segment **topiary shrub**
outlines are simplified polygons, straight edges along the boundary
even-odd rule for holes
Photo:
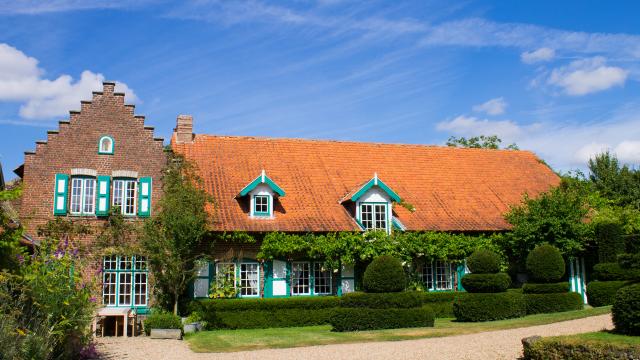
[[[556,247],[546,244],[537,247],[528,254],[526,261],[526,266],[532,278],[536,282],[545,283],[558,282],[563,276],[565,272],[565,262],[560,252]]]
[[[560,293],[565,293],[569,291],[569,282],[560,282],[558,283],[549,283],[545,284],[529,283],[525,283],[522,288],[523,293],[528,294],[537,294]]]
[[[562,359],[583,360],[619,360],[640,359],[640,348],[632,342],[604,340],[596,339],[585,339],[584,335],[591,335],[589,334],[580,335],[544,338],[537,336],[522,339],[523,349],[523,360],[558,360]],[[617,335],[619,338],[624,336]]]
[[[465,290],[470,293],[497,293],[506,291],[511,284],[511,279],[509,275],[505,273],[487,274],[482,274],[470,273],[472,274],[467,274],[462,277],[461,282]]]
[[[355,292],[353,293],[348,293],[340,297],[340,307],[346,307],[351,308],[358,307],[379,309],[396,308],[410,308],[421,307],[423,304],[423,299],[420,292],[380,293],[369,293]]]
[[[601,220],[594,224],[594,232],[598,249],[598,254],[599,262],[603,263],[610,262],[616,262],[618,255],[625,252],[625,241],[623,237],[624,232],[621,224],[619,221],[607,220]]]
[[[526,315],[526,304],[523,295],[515,290],[502,293],[486,293],[466,294],[457,298],[453,305],[454,315],[458,321],[467,322],[474,322],[489,321],[521,317]]]
[[[427,305],[434,311],[436,318],[450,318],[454,317],[453,308],[453,304],[456,299],[460,296],[467,295],[463,292],[445,291],[447,292],[427,292],[419,293],[422,299],[423,304]]]
[[[587,289],[587,296],[589,304],[590,305],[595,307],[611,305],[613,304],[617,291],[624,286],[629,283],[625,281],[593,281],[588,284]]]
[[[526,305],[527,314],[551,313],[578,310],[583,309],[583,300],[580,294],[573,292],[566,292],[564,293],[532,294],[524,294]]]
[[[372,293],[395,292],[400,292],[406,288],[407,278],[403,267],[399,259],[392,257],[393,256],[382,255],[373,260],[366,268],[363,278],[364,291]]]
[[[593,274],[592,276],[594,280],[605,281],[628,280],[632,280],[640,277],[640,269],[632,269],[622,268],[619,263],[615,262],[616,263],[600,263],[595,265],[593,270]]]
[[[499,255],[494,252],[490,250],[484,249],[479,249],[474,251],[470,256],[466,258],[466,262],[467,266],[471,273],[476,274],[492,274],[496,273],[500,271],[500,266],[501,260]]]
[[[152,312],[144,321],[144,331],[147,336],[150,335],[151,329],[183,329],[182,323],[180,317],[172,313],[156,312]]]
[[[612,308],[612,316],[615,327],[615,331],[622,334],[633,335],[640,336],[640,284],[634,284],[629,286],[624,287],[617,291]]]
[[[330,320],[333,330],[338,332],[349,331],[385,329],[398,328],[421,327],[434,327],[434,314],[428,305],[423,307],[407,309],[380,309],[358,308],[337,308]]]

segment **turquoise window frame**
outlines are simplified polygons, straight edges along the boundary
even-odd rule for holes
[[[419,264],[423,267],[428,264],[431,270],[432,278],[432,287],[426,288],[430,292],[441,292],[454,291],[456,290],[455,277],[458,272],[458,269],[453,262],[450,262],[442,260],[432,260],[432,261]],[[443,263],[448,265],[449,269],[449,278],[450,288],[444,289],[439,289],[437,285],[437,266],[436,266],[439,261]],[[421,280],[425,287],[427,286],[427,282],[424,279],[424,274],[421,268]]]
[[[68,186],[70,191],[69,190],[68,203],[69,201],[68,210],[69,215],[76,217],[85,216],[95,216],[96,212],[98,197],[97,193],[98,191],[98,182],[96,177],[83,175],[78,176],[74,175],[69,178],[69,182]],[[94,180],[93,208],[93,212],[84,212],[85,198],[86,180]],[[74,179],[78,179],[82,180],[80,199],[80,204],[81,212],[72,212],[73,192],[73,185]]]
[[[201,276],[198,271],[198,273],[194,280],[193,298],[196,299],[204,299],[209,298],[211,285],[214,277],[213,275],[214,267],[213,265],[217,266],[217,263],[213,264],[209,261],[205,261],[206,265],[207,267],[208,265],[208,274],[205,276]],[[197,296],[195,294],[195,280],[198,280],[196,279],[201,279],[199,280],[206,279],[207,281],[207,295],[203,297]],[[203,265],[204,267],[204,262]]]
[[[272,202],[271,195],[257,194],[253,196],[252,211],[252,215],[258,217],[270,217],[272,213],[271,209],[272,207]],[[257,198],[261,198],[263,197],[267,199],[267,211],[265,212],[260,212],[256,210],[257,206],[257,202],[256,200]]]
[[[106,135],[101,137],[100,138],[98,142],[98,154],[111,155],[115,154],[114,153],[115,145],[115,140],[110,136]],[[101,145],[104,139],[110,139],[111,143],[111,147],[110,151],[103,151]]]
[[[383,231],[390,233],[391,228],[390,224],[389,211],[390,202],[357,202],[357,215],[356,220],[358,224],[364,231],[368,231],[383,230],[383,229],[379,228],[371,228],[367,229],[364,224],[362,220],[362,205],[372,205],[372,222],[375,227],[375,205],[385,205],[385,221],[386,227]]]
[[[109,255],[107,256],[103,256],[102,263],[104,267],[105,259],[107,257],[115,256],[116,260],[116,269],[111,269],[107,270],[103,268],[102,283],[103,283],[102,298],[102,303],[104,307],[127,308],[135,309],[140,314],[145,314],[149,306],[149,271],[148,258],[145,257],[146,265],[145,269],[136,269],[136,255],[131,255],[132,269],[120,269],[120,261],[123,256],[117,255]],[[106,273],[116,273],[115,292],[115,305],[111,304],[108,305],[104,303],[104,278]],[[127,305],[120,305],[120,273],[131,273],[131,302]],[[145,299],[145,305],[136,305],[135,302],[135,274],[146,274]]]
[[[322,262],[318,262],[305,260],[300,260],[298,261],[293,261],[289,262],[289,267],[291,270],[288,275],[290,279],[289,288],[289,292],[291,297],[318,296],[330,296],[334,294],[333,287],[333,275],[330,269],[329,271],[329,283],[330,293],[318,293],[316,290],[316,283],[315,268],[316,264],[323,264]],[[295,294],[293,293],[294,281],[293,276],[294,272],[293,267],[296,263],[300,264],[300,263],[309,265],[309,293]]]
[[[236,288],[238,289],[238,293],[237,297],[242,298],[261,298],[261,270],[260,262],[254,261],[241,260],[236,262]],[[242,295],[241,276],[242,269],[242,265],[253,265],[253,264],[257,265],[257,295]]]

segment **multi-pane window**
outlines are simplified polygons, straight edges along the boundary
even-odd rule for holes
[[[322,263],[314,263],[313,270],[314,268],[314,294],[331,294],[332,290],[331,287],[331,272],[328,268],[327,270]]]
[[[91,215],[95,213],[95,196],[96,180],[93,178],[72,178],[71,187],[71,196],[70,213],[76,215]]]
[[[120,256],[112,255],[103,257],[103,303],[107,306],[146,306],[148,298],[148,275],[147,262],[145,256]]]
[[[422,265],[421,270],[421,277],[425,287],[431,290],[453,290],[453,278],[452,276],[453,272],[452,267],[454,266],[450,263],[442,261],[436,261],[432,262],[428,262]]]
[[[310,295],[310,264],[307,262],[292,262],[292,295]]]
[[[387,230],[387,204],[380,204],[364,203],[360,205],[360,220],[363,227],[367,230],[373,229],[382,230]]]
[[[226,281],[228,282],[232,281],[234,283],[234,287],[236,286],[235,282],[236,270],[235,263],[216,263],[216,282],[221,283]]]
[[[241,263],[240,266],[240,279],[239,283],[241,296],[259,296],[259,263]]]
[[[137,189],[137,181],[130,179],[117,179],[113,181],[113,198],[112,203],[114,207],[116,206],[120,208],[121,213],[125,215],[136,215]]]
[[[270,215],[269,208],[269,196],[267,195],[257,195],[255,196],[254,197],[254,212],[253,210],[254,215],[259,216],[268,216]]]
[[[430,262],[429,262],[422,264],[421,275],[422,281],[424,285],[427,289],[433,289],[433,269],[432,265],[434,265]]]

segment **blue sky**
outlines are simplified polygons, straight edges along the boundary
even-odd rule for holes
[[[312,138],[426,144],[443,144],[449,136],[499,135],[506,143],[516,142],[521,148],[534,151],[558,170],[582,169],[589,156],[608,148],[629,164],[640,164],[640,25],[636,16],[640,11],[640,2],[532,1],[401,2],[333,0],[251,1],[81,1],[77,0],[31,1],[0,1],[0,158],[6,174],[23,162],[23,151],[34,149],[36,140],[46,139],[46,129],[57,129],[57,121],[63,119],[106,80],[115,80],[139,114],[147,115],[147,124],[156,127],[157,135],[169,139],[177,114],[193,114],[196,133]]]

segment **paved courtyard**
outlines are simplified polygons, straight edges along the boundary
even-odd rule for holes
[[[607,314],[598,316],[532,327],[496,331],[448,337],[400,341],[328,345],[297,348],[260,350],[256,351],[227,353],[193,353],[185,342],[174,340],[152,340],[146,337],[130,338],[107,338],[99,339],[99,348],[107,359],[166,359],[170,360],[213,359],[257,359],[261,360],[272,359],[404,359],[515,359],[521,356],[521,339],[532,335],[548,336],[574,334],[612,328],[611,316]]]

